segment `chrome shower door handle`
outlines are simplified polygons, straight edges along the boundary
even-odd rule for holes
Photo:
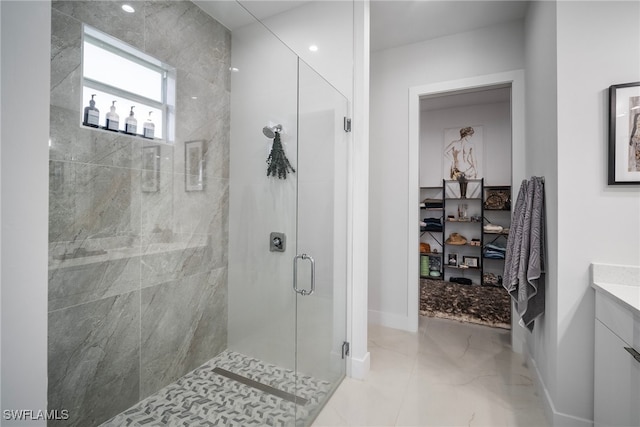
[[[303,296],[308,296],[314,293],[315,289],[315,263],[314,259],[310,256],[306,254],[302,254],[300,255],[296,255],[293,260],[293,288],[295,292]],[[297,289],[297,265],[298,259],[309,260],[311,264],[311,286],[310,290],[302,289]]]

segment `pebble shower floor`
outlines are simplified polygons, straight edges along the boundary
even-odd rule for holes
[[[186,427],[201,426],[288,426],[301,425],[312,414],[320,409],[320,404],[331,390],[331,383],[306,376],[296,375],[294,371],[281,368],[241,354],[230,351],[225,351],[213,359],[129,409],[117,415],[101,425],[105,427],[138,426],[182,426]],[[222,369],[284,392],[303,398],[306,402],[296,403],[219,374],[216,370]]]

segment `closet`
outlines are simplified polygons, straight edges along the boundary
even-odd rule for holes
[[[480,286],[475,292],[498,292],[495,288],[502,290],[501,283],[505,251],[509,230],[512,192],[511,85],[500,85],[421,98],[420,103],[419,191],[420,221],[420,263],[421,295],[424,300],[424,287],[440,281],[457,285],[449,288],[455,292],[465,286]]]

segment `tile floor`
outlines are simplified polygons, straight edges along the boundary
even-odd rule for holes
[[[543,412],[541,399],[536,393],[531,374],[520,356],[510,350],[510,331],[443,319],[421,317],[419,331],[412,333],[371,325],[369,331],[369,350],[371,354],[371,368],[368,378],[364,381],[346,378],[314,422],[313,427],[344,426],[510,426],[549,427]]]
[[[203,365],[101,425],[101,427],[146,426],[192,427],[217,426],[232,427],[261,426],[287,426],[304,425],[307,417],[312,417],[319,406],[319,402],[325,398],[331,387],[330,383],[307,376],[298,375],[293,371],[279,367],[245,355],[227,350],[223,352]],[[256,382],[307,400],[305,404],[298,405],[294,402],[261,390],[230,378],[215,370],[220,368],[232,374],[236,374]]]

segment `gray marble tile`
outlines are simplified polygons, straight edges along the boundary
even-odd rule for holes
[[[76,239],[121,236],[140,236],[140,171],[128,169],[84,164],[76,164],[76,183],[69,191],[76,193],[76,210],[75,227]]]
[[[67,160],[84,163],[118,167],[139,169],[141,164],[142,147],[144,143],[142,139],[118,133],[92,129],[80,125],[80,111],[58,107],[52,105],[50,109],[50,133],[51,145],[49,151],[50,159],[57,160]]]
[[[145,46],[147,53],[173,66],[195,74],[212,83],[221,84],[228,89],[231,41],[231,32],[192,3],[187,1],[147,1],[145,5]]]
[[[219,108],[214,106],[218,110],[212,110],[198,121],[187,119],[187,124],[179,126],[175,146],[175,173],[185,173],[185,142],[192,141],[203,141],[203,152],[205,177],[216,178],[229,178],[230,142],[230,118],[228,106],[220,106]]]
[[[51,29],[51,104],[74,109],[79,111],[80,93],[81,45],[82,26],[81,22],[52,8]]]
[[[141,196],[141,235],[143,238],[143,243],[170,243],[174,242],[173,233],[174,218],[173,214],[174,206],[174,183],[173,174],[169,173],[157,173],[152,170],[142,170],[141,175],[142,182],[141,186],[143,189]]]
[[[230,92],[226,90],[217,82],[209,82],[193,73],[178,70],[176,85],[176,139],[182,141],[196,139],[211,139],[215,134],[219,134],[229,130],[230,116]],[[198,135],[193,132],[202,134],[201,127],[212,134],[204,135]]]
[[[142,255],[142,287],[149,287],[159,285],[169,281],[177,280],[206,272],[213,268],[219,266],[214,264],[212,247],[205,241],[188,241],[186,242],[176,242],[165,246],[154,244],[150,244],[146,247],[144,255]],[[178,237],[174,235],[174,239]],[[175,247],[179,249],[172,249]]]
[[[48,313],[49,336],[48,343],[48,409],[68,409],[70,417],[68,421],[49,421],[48,426],[77,426],[81,427],[97,425],[136,403],[139,397],[139,341],[140,321],[139,312],[140,296],[139,291]]]
[[[135,13],[126,13],[121,8],[121,2],[109,1],[82,1],[72,0],[70,1],[53,1],[52,4],[53,9],[70,16],[99,30],[115,37],[139,49],[144,50],[144,26],[145,6],[143,2],[137,1],[130,2],[136,9]]]
[[[205,273],[142,290],[141,396],[146,397],[197,367],[226,348],[227,342],[226,328],[227,320],[227,276],[226,269],[219,269]]]
[[[140,231],[140,171],[127,169],[68,162],[50,162],[50,175],[56,179],[50,182],[50,195],[49,242],[67,241],[80,242],[89,239],[116,237],[138,238]],[[63,177],[58,179],[57,174]]]
[[[49,225],[48,229],[49,235],[49,242],[67,241],[73,239],[75,234],[75,207],[76,195],[73,189],[75,182],[75,164],[59,161],[49,161]]]
[[[49,268],[49,311],[65,308],[75,305],[130,292],[139,289],[140,283],[140,270],[141,260],[139,256],[125,257],[118,259],[92,262],[92,259],[109,257],[108,250],[102,255],[102,250],[84,252],[88,254],[96,253],[100,255],[71,258],[67,260],[60,260],[55,268]],[[76,265],[66,267],[65,263]]]
[[[158,155],[160,156],[158,164],[159,172],[162,173],[169,174],[174,172],[174,158],[175,146],[171,143],[163,143],[142,139],[142,147],[135,146],[141,150],[141,153],[137,153],[136,156],[142,158],[142,155],[146,153],[146,151],[154,147],[158,147],[157,151],[159,151]],[[143,164],[136,166],[144,170],[150,170],[153,166],[146,161]]]
[[[204,234],[208,235],[215,232],[225,226],[228,221],[229,195],[229,183],[227,179],[207,178],[202,191],[180,191],[181,185],[184,189],[184,175],[174,174],[176,192],[174,215],[175,221],[174,232],[181,234]]]

